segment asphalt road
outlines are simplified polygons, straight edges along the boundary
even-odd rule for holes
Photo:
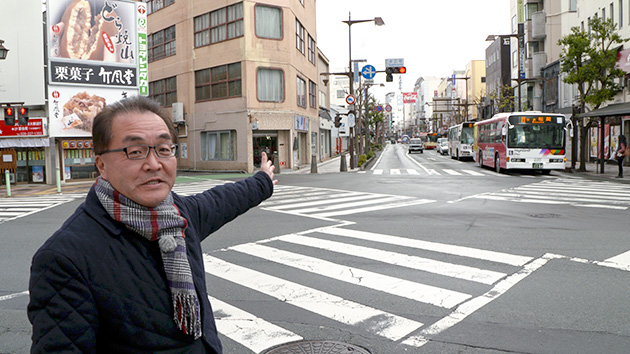
[[[345,173],[281,174],[273,198],[230,223],[204,242],[208,287],[226,353],[249,354],[298,340],[328,340],[353,344],[373,353],[624,353],[630,345],[630,307],[630,272],[630,240],[627,235],[630,185],[610,181],[597,181],[554,172],[550,176],[528,173],[499,174],[476,166],[473,162],[459,162],[431,151],[408,155],[403,144],[389,146],[369,170]],[[36,211],[22,211],[0,224],[4,247],[0,248],[0,353],[28,353],[30,327],[25,312],[30,261],[33,253],[78,205],[82,197],[69,195],[66,200],[43,197]],[[194,176],[174,190],[187,195],[223,182]]]

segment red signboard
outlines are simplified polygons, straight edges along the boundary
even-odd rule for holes
[[[43,118],[30,118],[27,126],[22,126],[18,125],[10,126],[5,125],[4,120],[0,120],[0,136],[3,137],[26,136],[44,136],[43,125]]]
[[[406,93],[403,93],[403,103],[416,103],[418,97],[417,92],[410,92]]]

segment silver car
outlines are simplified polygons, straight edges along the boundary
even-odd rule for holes
[[[424,147],[422,140],[414,138],[411,138],[408,144],[408,153],[411,153],[415,151],[420,151],[418,152],[423,153]]]

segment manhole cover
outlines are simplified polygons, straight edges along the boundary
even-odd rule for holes
[[[547,214],[528,214],[528,216],[536,218],[559,218],[562,216],[558,214],[549,213],[545,213]]]
[[[363,348],[350,344],[334,341],[307,340],[303,341],[299,341],[285,344],[264,351],[260,354],[370,354],[370,352]]]

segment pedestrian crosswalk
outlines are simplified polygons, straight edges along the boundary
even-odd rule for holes
[[[348,215],[430,203],[436,202],[434,200],[385,194],[349,191],[324,188],[288,186],[276,186],[273,196],[260,205],[265,210],[322,219],[330,219]]]
[[[65,194],[61,195],[54,195],[36,196],[20,197],[6,198],[0,199],[0,223],[20,218],[66,203],[75,199],[84,197],[86,194]]]
[[[360,171],[359,173],[378,175],[410,175],[414,176],[433,175],[437,176],[441,175],[448,176],[453,176],[482,177],[491,175],[494,176],[506,176],[487,170],[461,169],[453,169],[449,168],[439,169],[426,168],[420,169],[409,168],[407,169],[376,169],[365,171]]]
[[[510,188],[495,192],[485,193],[471,196],[458,200],[471,199],[481,199],[527,203],[550,204],[566,204],[578,207],[605,208],[623,210],[630,208],[630,185],[601,181],[596,181],[574,178],[557,178]]]
[[[534,261],[532,257],[419,240],[405,237],[355,230],[337,226],[331,226],[269,238],[264,240],[234,246],[204,255],[205,269],[209,275],[227,282],[225,293],[239,294],[253,292],[274,302],[267,304],[285,313],[296,312],[296,317],[308,313],[330,323],[329,327],[346,329],[358,335],[377,336],[391,341],[392,345],[405,345],[409,347],[421,347],[429,338],[462,320],[477,309],[505,292],[537,267],[525,269]],[[220,299],[211,297],[219,332],[256,354],[274,345],[299,340],[308,335],[300,325],[293,325],[287,321],[278,321],[266,311],[255,307],[241,308],[242,303],[233,299]],[[402,304],[414,309],[403,316],[389,307],[391,303]],[[364,297],[366,292],[377,298],[387,297],[392,300],[382,302],[371,302]],[[422,307],[441,316],[418,317]],[[326,281],[334,282],[337,286],[325,286]],[[404,277],[405,272],[420,276]],[[449,258],[452,262],[443,261],[450,256],[457,256]],[[444,279],[455,279],[454,284]]]

